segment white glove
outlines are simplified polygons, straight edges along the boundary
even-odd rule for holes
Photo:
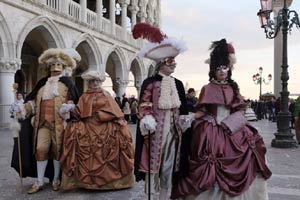
[[[148,135],[150,130],[150,133],[152,133],[156,131],[156,126],[157,124],[153,116],[151,115],[147,115],[145,116],[144,116],[140,122],[140,126],[141,134],[144,136]]]
[[[60,109],[60,113],[63,114],[69,112],[70,110],[75,108],[75,104],[69,104],[63,103]]]

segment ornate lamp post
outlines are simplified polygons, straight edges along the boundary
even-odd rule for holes
[[[267,38],[272,39],[276,37],[279,30],[282,29],[282,64],[281,68],[282,68],[281,76],[282,86],[280,105],[280,111],[277,117],[277,132],[274,134],[276,138],[272,140],[271,146],[275,147],[284,148],[297,147],[297,142],[293,138],[294,135],[292,134],[291,129],[289,125],[290,123],[291,115],[288,109],[288,100],[289,94],[288,87],[288,81],[289,77],[288,72],[287,46],[287,35],[288,31],[291,32],[291,30],[294,25],[299,29],[300,25],[298,14],[293,10],[289,10],[287,6],[287,1],[283,0],[283,8],[279,10],[277,17],[273,21],[270,16],[272,12],[273,2],[274,0],[260,0],[261,4],[261,8],[258,13],[258,15],[260,18],[261,26],[264,30]],[[288,0],[289,5],[292,0]]]
[[[265,80],[262,76],[263,68],[261,67],[259,67],[259,73],[255,74],[252,76],[253,80],[253,81],[255,84],[259,84],[260,88],[259,95],[259,100],[261,99],[262,91],[262,83],[266,84],[270,84],[268,83],[272,80],[272,76],[270,73],[268,76],[268,81]]]

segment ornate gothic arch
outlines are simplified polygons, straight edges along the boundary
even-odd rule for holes
[[[103,60],[102,55],[100,51],[94,38],[90,34],[86,33],[85,33],[81,35],[80,35],[73,44],[73,48],[76,49],[82,42],[86,42],[88,44],[88,48],[90,48],[92,54],[89,54],[91,52],[87,52],[88,54],[89,64],[93,67],[95,66],[97,68],[94,70],[100,70],[101,72],[105,70],[100,68],[99,67],[99,66],[103,68]],[[85,50],[88,51],[88,49]]]
[[[3,16],[1,12],[0,14],[0,57],[9,58],[14,58],[15,56],[15,49],[12,37],[11,32],[6,22],[4,17]]]
[[[135,86],[137,87],[141,86],[142,80],[143,80],[144,68],[143,62],[137,57],[136,57],[132,59],[130,63],[130,70],[133,74],[135,78]]]
[[[112,56],[113,61],[120,64],[121,69],[116,69],[116,72],[119,77],[117,78],[124,79],[122,80],[127,79],[128,72],[127,67],[127,60],[123,52],[120,47],[113,47],[108,53],[105,60],[104,65],[105,63],[105,69],[107,72],[106,68],[107,62],[109,57]]]
[[[51,36],[55,45],[54,47],[65,48],[65,43],[61,34],[54,21],[47,16],[38,16],[29,21],[22,30],[17,42],[17,58],[20,58],[21,56],[21,52],[23,44],[27,36],[30,32],[36,28],[41,27],[42,27],[47,30],[47,31]],[[52,44],[52,41],[49,41],[49,44]]]

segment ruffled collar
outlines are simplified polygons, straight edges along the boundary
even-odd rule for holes
[[[159,96],[158,107],[161,109],[166,109],[179,108],[181,104],[178,94],[177,88],[176,87],[175,80],[173,77],[164,75],[165,74],[159,73],[160,76],[162,76],[160,98]]]
[[[223,85],[228,84],[228,81],[226,80],[219,81],[219,80],[212,79],[210,82],[216,84]]]

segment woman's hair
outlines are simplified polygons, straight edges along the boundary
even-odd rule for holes
[[[227,81],[232,88],[234,92],[235,97],[240,94],[239,86],[238,85],[236,81],[235,83],[235,81],[231,79],[232,73],[231,69],[230,71],[229,69],[227,76]],[[216,80],[217,80],[216,75],[216,71],[210,71],[209,74],[209,81]]]
[[[24,93],[22,91],[18,91],[17,90],[16,95],[21,94],[24,99]]]

